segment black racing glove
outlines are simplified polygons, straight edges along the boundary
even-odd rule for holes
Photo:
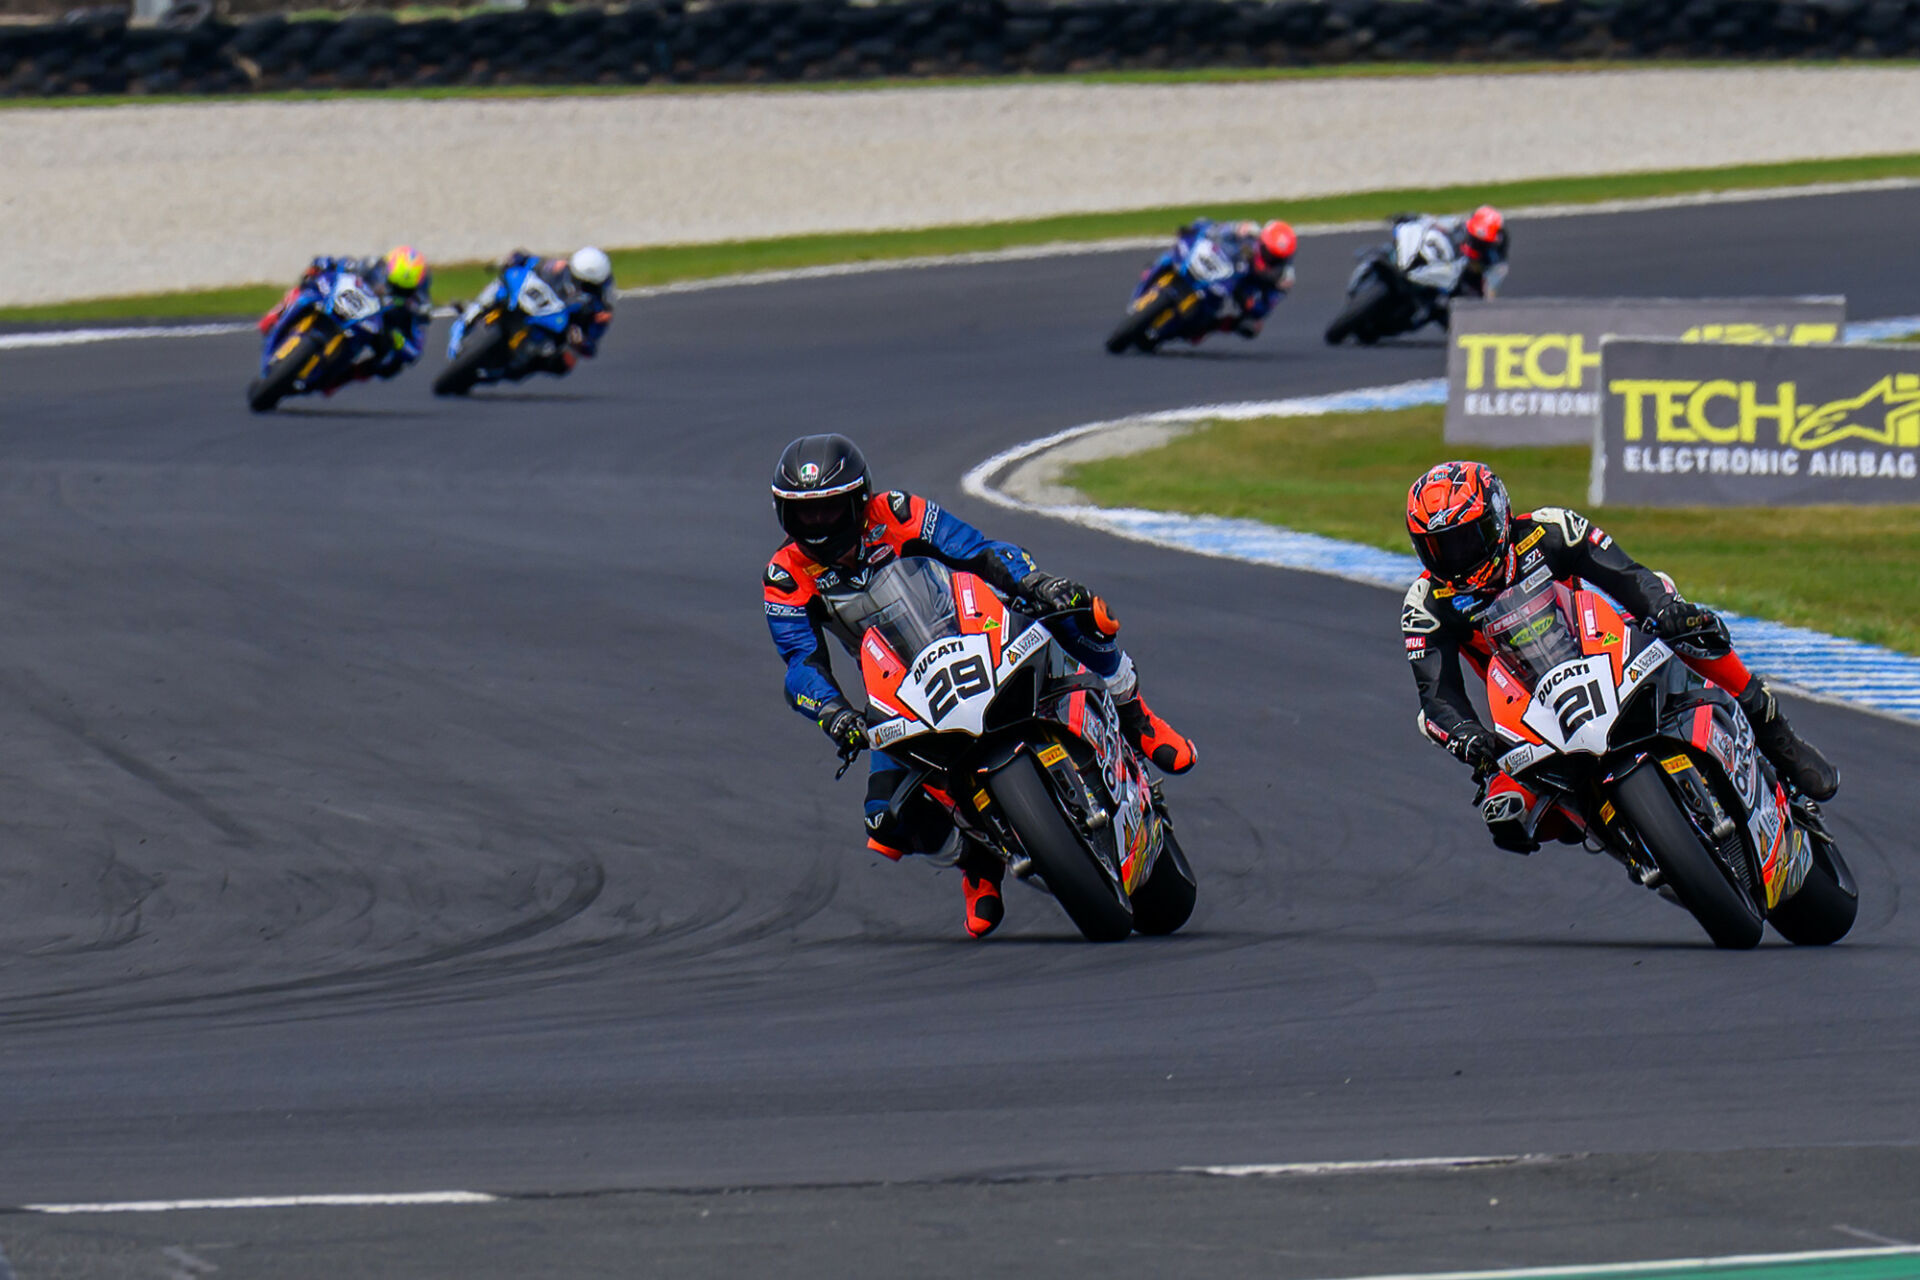
[[[1027,598],[1043,605],[1052,613],[1090,608],[1094,599],[1092,592],[1085,586],[1077,582],[1040,571],[1034,571],[1020,582],[1020,593]]]
[[[824,709],[817,723],[826,734],[842,751],[855,752],[868,746],[867,728],[863,715],[844,705]]]
[[[1661,638],[1701,652],[1709,656],[1719,656],[1730,652],[1732,647],[1729,632],[1723,620],[1711,610],[1674,595],[1655,609],[1649,621],[1652,628]]]
[[[1477,772],[1496,772],[1501,753],[1496,736],[1478,723],[1469,723],[1461,726],[1449,737],[1444,745],[1457,759],[1474,767]]]

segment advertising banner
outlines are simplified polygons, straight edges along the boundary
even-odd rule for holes
[[[1845,318],[1844,298],[1750,298],[1742,299],[1463,299],[1453,303],[1448,338],[1448,399],[1443,430],[1446,442],[1515,445],[1583,444],[1590,440],[1599,409],[1600,343],[1607,336],[1761,345],[1834,343],[1841,339]]]
[[[1590,500],[1597,505],[1689,506],[1920,503],[1920,346],[1761,347],[1608,339],[1601,349],[1602,410],[1595,432]]]

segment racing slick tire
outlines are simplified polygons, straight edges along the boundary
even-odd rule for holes
[[[1695,917],[1718,948],[1748,950],[1758,945],[1764,932],[1764,917],[1750,897],[1706,847],[1665,782],[1660,765],[1646,760],[1618,780],[1613,787],[1613,798],[1647,846],[1681,904]]]
[[[1338,346],[1350,335],[1366,346],[1378,340],[1379,335],[1376,328],[1368,323],[1373,313],[1390,295],[1388,288],[1376,281],[1362,287],[1328,326],[1324,334],[1327,345]]]
[[[1134,927],[1133,912],[1116,883],[1095,862],[1096,856],[1070,824],[1033,759],[1024,752],[990,778],[987,787],[1047,887],[1085,938],[1099,943],[1127,939]]]
[[[1791,943],[1803,946],[1824,946],[1838,941],[1850,931],[1858,910],[1858,888],[1842,855],[1830,841],[1810,832],[1806,834],[1812,848],[1812,865],[1800,889],[1790,898],[1778,905],[1768,917],[1776,930]]]
[[[1153,312],[1146,307],[1126,315],[1105,340],[1105,348],[1109,354],[1121,354],[1141,343],[1142,336],[1151,322]]]
[[[438,396],[464,395],[475,385],[481,372],[506,338],[505,331],[498,324],[484,323],[477,330],[469,329],[466,341],[452,361],[435,378],[432,385],[433,393]]]
[[[270,412],[286,396],[292,392],[294,385],[311,361],[321,357],[323,335],[311,332],[300,337],[295,347],[283,358],[275,360],[261,377],[250,384],[247,393],[248,405],[254,413]]]
[[[1133,928],[1143,935],[1162,936],[1174,933],[1190,919],[1197,895],[1196,878],[1169,824],[1165,826],[1165,845],[1150,874],[1132,895]]]
[[[1132,345],[1149,354],[1167,337],[1179,318],[1177,308],[1182,299],[1180,288],[1161,286],[1142,296],[1137,307],[1133,308],[1109,336],[1106,345],[1110,353],[1119,354]],[[1156,324],[1171,308],[1175,313],[1167,316],[1165,329],[1156,332]]]

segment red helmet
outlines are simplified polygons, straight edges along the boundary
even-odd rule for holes
[[[1483,205],[1476,209],[1467,220],[1465,228],[1468,236],[1476,240],[1488,243],[1496,242],[1501,235],[1504,225],[1504,217],[1498,209],[1490,205]]]
[[[1477,590],[1504,584],[1509,567],[1509,500],[1503,484],[1488,466],[1473,461],[1450,461],[1434,466],[1412,485],[1408,493],[1407,526],[1414,549],[1428,572],[1436,579],[1453,587]]]
[[[1259,241],[1263,254],[1271,261],[1283,263],[1291,259],[1297,249],[1297,237],[1292,227],[1284,221],[1274,220],[1267,223],[1260,231]]]

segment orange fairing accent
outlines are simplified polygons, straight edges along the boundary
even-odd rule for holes
[[[1605,653],[1610,658],[1615,682],[1623,680],[1626,624],[1619,612],[1607,601],[1592,591],[1583,589],[1573,594],[1574,612],[1583,653],[1590,656]]]
[[[1522,682],[1513,676],[1496,656],[1488,661],[1486,672],[1488,703],[1496,725],[1521,741],[1538,744],[1543,740],[1521,721],[1531,703],[1531,694]]]
[[[1086,694],[1084,690],[1079,690],[1071,694],[1068,701],[1067,727],[1075,736],[1083,736],[1086,711]]]
[[[1690,739],[1694,746],[1711,754],[1711,734],[1713,719],[1711,707],[1703,704],[1696,708],[1691,728]]]
[[[897,694],[907,672],[906,665],[878,633],[870,630],[864,636],[860,649],[860,658],[863,680],[869,703],[893,716],[910,715],[899,702]]]
[[[992,664],[998,667],[1006,640],[1006,608],[997,595],[978,577],[970,573],[956,572],[953,577],[958,619],[962,633],[967,635],[984,634],[989,638]]]

